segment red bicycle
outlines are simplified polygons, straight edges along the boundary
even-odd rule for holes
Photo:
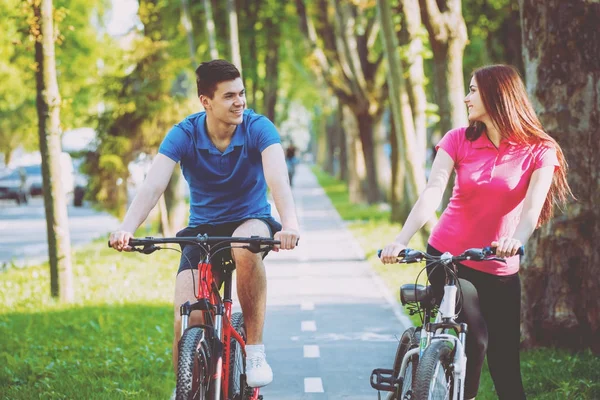
[[[246,385],[245,364],[245,344],[246,338],[244,320],[241,312],[232,313],[232,274],[235,269],[235,263],[223,264],[223,296],[219,293],[219,288],[213,276],[211,260],[215,254],[233,248],[244,248],[254,253],[258,253],[269,250],[281,243],[271,238],[257,237],[210,237],[206,235],[199,235],[195,237],[181,237],[130,239],[129,244],[135,251],[148,254],[163,248],[157,245],[164,244],[196,245],[202,248],[205,255],[198,265],[199,279],[195,295],[198,300],[194,303],[186,302],[179,307],[182,318],[182,335],[179,342],[179,350],[176,395],[176,400],[262,400],[258,388],[251,388]],[[188,326],[189,317],[192,311],[203,311],[205,324]],[[234,244],[244,244],[239,247]]]

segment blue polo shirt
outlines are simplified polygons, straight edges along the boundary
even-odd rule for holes
[[[242,123],[237,126],[230,143],[223,153],[218,150],[207,135],[205,123],[207,113],[201,112],[189,116],[170,130],[160,145],[159,152],[176,162],[181,162],[181,169],[190,189],[190,227],[202,224],[217,224],[238,221],[250,218],[267,218],[271,216],[271,208],[267,200],[267,186],[263,171],[261,152],[272,144],[281,142],[278,132],[272,122],[265,117],[256,113],[252,110],[245,110]]]

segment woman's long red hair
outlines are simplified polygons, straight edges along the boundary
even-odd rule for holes
[[[493,65],[476,69],[473,73],[483,104],[494,125],[496,126],[503,138],[509,138],[514,141],[520,143],[532,144],[544,142],[555,148],[560,166],[554,173],[553,181],[539,218],[538,226],[552,218],[554,204],[561,206],[566,203],[568,198],[573,196],[567,181],[567,172],[568,166],[561,148],[555,140],[545,132],[528,98],[524,84],[517,70],[509,65]],[[480,122],[472,122],[465,133],[468,140],[476,140],[485,130],[485,125]]]

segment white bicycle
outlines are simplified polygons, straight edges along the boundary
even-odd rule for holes
[[[381,400],[381,391],[388,392],[387,400],[463,400],[467,358],[465,352],[467,324],[455,321],[458,315],[457,309],[462,303],[462,296],[455,263],[467,260],[475,261],[496,260],[505,262],[505,259],[495,257],[495,248],[487,247],[469,249],[457,256],[447,253],[437,256],[411,249],[404,249],[398,257],[398,263],[415,263],[427,261],[431,268],[444,268],[446,275],[443,297],[438,308],[432,287],[418,284],[404,284],[399,291],[402,305],[406,306],[411,316],[417,314],[421,315],[422,326],[417,328],[411,327],[402,334],[397,350],[393,369],[377,368],[371,373],[371,386],[377,390]],[[522,246],[517,254],[525,254]]]

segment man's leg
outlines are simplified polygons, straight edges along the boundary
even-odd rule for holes
[[[191,303],[196,302],[195,292],[198,282],[198,270],[187,269],[180,272],[176,277],[174,301],[174,329],[173,352],[173,363],[175,375],[177,375],[178,353],[178,343],[181,337],[181,323],[180,306],[187,301]],[[190,315],[188,326],[203,324],[202,312],[200,311],[193,311]]]
[[[247,368],[247,381],[249,386],[258,387],[266,385],[272,381],[272,370],[266,362],[262,336],[265,318],[267,289],[266,274],[261,254],[256,254],[244,249],[233,249],[232,253],[236,264],[237,284],[237,293],[244,316],[247,339],[247,356],[246,360]],[[272,234],[266,223],[260,220],[253,219],[246,221],[235,230],[232,236],[237,237],[246,237],[255,236],[268,237]]]
[[[234,249],[232,252],[236,264],[237,284],[237,293],[244,316],[247,339],[247,344],[262,344],[262,335],[265,316],[267,287],[266,274],[261,254],[256,254],[244,249]],[[270,231],[266,224],[260,220],[253,219],[246,221],[236,229],[232,236],[237,237],[248,237],[253,236],[270,237]]]

